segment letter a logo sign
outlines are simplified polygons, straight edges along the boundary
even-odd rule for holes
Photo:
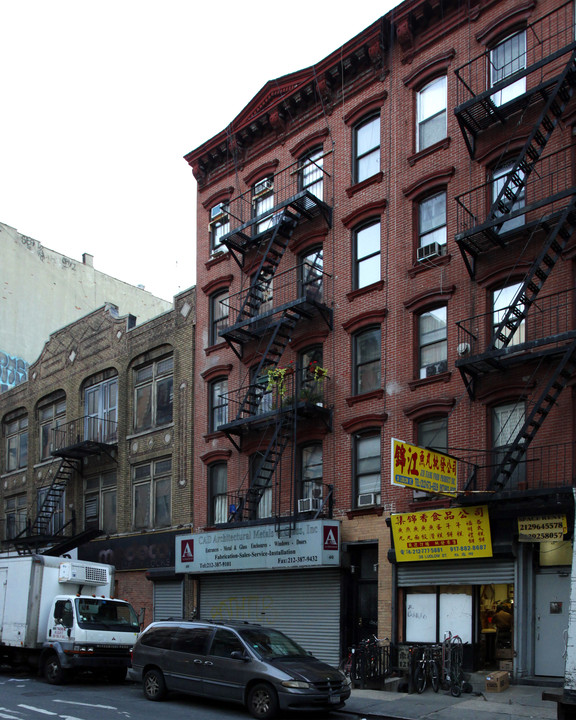
[[[181,562],[185,563],[194,561],[194,540],[192,539],[181,540]]]
[[[324,550],[329,551],[334,551],[338,550],[339,544],[338,538],[339,532],[338,526],[326,526],[323,528],[324,534]]]

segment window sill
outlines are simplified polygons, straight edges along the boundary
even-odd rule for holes
[[[217,352],[228,347],[227,343],[225,341],[209,346],[204,349],[205,354],[208,355],[213,354],[211,353]]]
[[[384,391],[381,387],[380,389],[358,395],[353,396],[346,398],[346,402],[349,407],[352,407],[362,402],[367,401],[374,399],[382,399],[384,395]]]
[[[379,517],[383,515],[385,509],[380,505],[378,506],[373,506],[365,508],[357,508],[347,511],[346,515],[349,520],[362,516],[371,515]]]
[[[229,251],[220,252],[211,254],[210,258],[205,264],[206,269],[209,269],[225,260],[229,259],[230,255]]]
[[[409,382],[408,385],[412,391],[420,387],[430,385],[436,383],[448,383],[451,379],[452,371],[446,371],[448,372],[439,373],[430,377],[414,380]]]
[[[130,440],[137,439],[158,432],[174,427],[174,423],[173,421],[167,424],[158,426],[144,430],[136,432],[130,435],[125,436],[125,440],[129,441]]]
[[[24,481],[26,479],[27,466],[14,470],[9,470],[2,474],[0,474],[0,478],[4,480],[4,479],[9,480],[10,478],[14,478],[21,474]]]
[[[354,290],[346,294],[346,296],[349,302],[353,302],[357,298],[369,294],[373,292],[381,291],[384,286],[384,281],[380,280],[367,286]]]
[[[447,253],[430,260],[425,260],[415,263],[408,271],[408,275],[412,279],[422,273],[434,268],[442,267],[450,264],[452,257],[451,253]]]
[[[224,435],[226,434],[221,431],[216,431],[208,433],[207,433],[203,435],[203,438],[207,443],[215,439],[217,439],[227,437]]]
[[[383,173],[381,170],[380,172],[362,181],[351,186],[346,189],[346,193],[349,198],[352,198],[356,194],[364,189],[369,186],[381,183],[383,179]]]
[[[408,162],[410,166],[414,166],[417,162],[441,149],[446,149],[450,146],[451,142],[450,136],[447,137],[420,151],[408,157]]]

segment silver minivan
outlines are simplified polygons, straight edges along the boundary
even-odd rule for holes
[[[177,691],[244,704],[253,717],[263,720],[274,717],[281,710],[336,710],[343,707],[351,692],[349,679],[340,671],[315,658],[284,634],[274,629],[250,623],[222,623],[210,621],[163,621],[150,624],[138,638],[132,653],[132,667],[129,671],[129,678],[142,683],[145,698],[155,701],[163,699],[168,691]]]

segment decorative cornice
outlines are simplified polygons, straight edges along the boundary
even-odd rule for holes
[[[202,201],[202,206],[206,209],[212,208],[219,203],[229,199],[234,193],[234,188],[232,186],[219,190],[213,193],[207,198]]]
[[[386,317],[388,312],[387,307],[375,310],[363,312],[362,314],[355,316],[342,324],[342,328],[348,333],[351,334],[362,328],[370,325],[382,323]]]
[[[227,275],[221,276],[210,281],[201,288],[201,291],[206,295],[210,295],[214,293],[217,289],[228,288],[231,284],[234,278],[235,277],[231,274]]]
[[[318,130],[300,140],[296,145],[289,149],[290,154],[294,157],[298,158],[306,152],[317,146],[322,144],[329,133],[328,127]]]
[[[219,364],[206,369],[200,373],[201,377],[207,382],[209,382],[217,377],[228,376],[231,372],[233,368],[233,364]]]
[[[360,119],[367,115],[380,109],[388,96],[387,90],[382,90],[377,94],[369,98],[365,99],[345,115],[343,118],[344,123],[349,126],[355,125]]]
[[[356,209],[343,218],[341,220],[344,226],[349,229],[366,219],[382,214],[387,206],[387,199],[382,199]]]
[[[431,288],[417,294],[404,302],[404,307],[410,312],[420,312],[433,305],[444,302],[453,295],[456,289],[456,285],[449,285],[451,286],[436,288]]]
[[[455,166],[447,166],[447,167],[435,170],[427,175],[420,177],[408,187],[403,189],[402,192],[407,199],[412,200],[429,192],[435,188],[447,185],[455,174]]]
[[[432,58],[421,64],[405,77],[401,80],[405,86],[413,90],[425,84],[441,74],[446,74],[457,51],[453,48],[448,51]]]
[[[212,450],[200,456],[200,460],[206,465],[212,464],[216,462],[224,462],[228,461],[232,454],[231,449],[218,449],[216,450]]]
[[[417,421],[434,416],[447,416],[456,404],[456,397],[443,397],[445,398],[428,399],[420,402],[408,407],[403,410],[405,416],[412,421]]]
[[[498,15],[497,19],[493,21],[483,29],[476,34],[476,38],[479,43],[488,46],[496,42],[498,38],[510,33],[516,27],[520,28],[521,26],[526,24],[536,5],[536,0],[530,0],[530,1],[517,6],[502,14]]]
[[[381,413],[372,413],[358,416],[342,423],[341,426],[344,431],[349,434],[376,427],[383,427],[388,418],[388,413],[383,412]]]
[[[270,160],[260,165],[251,171],[248,175],[244,177],[244,181],[247,186],[251,186],[257,180],[267,175],[274,174],[279,164],[279,160],[277,159]]]

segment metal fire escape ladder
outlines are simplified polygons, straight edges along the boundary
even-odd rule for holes
[[[508,449],[497,469],[489,489],[500,491],[505,489],[507,483],[524,456],[529,446],[551,410],[558,400],[559,396],[570,380],[576,368],[576,339],[567,347],[553,375],[544,389],[513,442]]]

